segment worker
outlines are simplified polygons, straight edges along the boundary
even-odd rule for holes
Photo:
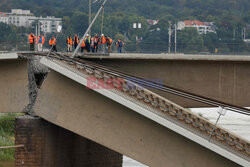
[[[91,38],[89,35],[90,34],[87,34],[85,40],[85,47],[88,53],[89,52],[90,52]]]
[[[32,32],[29,36],[30,50],[30,51],[34,51],[35,45],[34,47],[36,37]]]
[[[106,37],[107,48],[108,46],[108,52],[111,53],[111,49],[113,40],[109,37],[106,36],[105,39]]]
[[[83,39],[83,42],[81,44],[81,52],[82,54],[85,49],[85,41]]]
[[[96,52],[98,52],[98,47],[100,40],[99,42],[99,38],[97,34],[96,33],[94,39],[93,37],[94,45],[94,52],[98,53]]]
[[[67,39],[66,43],[67,45],[67,52],[72,52],[72,49],[73,41],[70,35]]]
[[[116,43],[118,51],[118,53],[122,53],[122,47],[124,46],[124,42],[120,39],[118,39],[118,41]]]
[[[102,52],[105,53],[105,49],[106,39],[104,35],[105,34],[102,34],[100,40]]]
[[[91,50],[90,48],[91,52],[93,52],[94,54],[95,50],[94,41],[94,37],[91,38],[91,45],[90,46]]]
[[[44,36],[41,35],[37,38],[38,50],[40,52],[44,51],[43,50],[43,46],[45,42],[45,40]]]
[[[57,52],[56,44],[56,40],[53,34],[50,40],[49,39],[49,44],[52,50],[53,51]]]
[[[73,41],[74,48],[76,49],[79,43],[79,39],[77,35],[76,33]]]

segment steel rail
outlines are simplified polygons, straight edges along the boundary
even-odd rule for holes
[[[151,81],[146,81],[145,78],[129,74],[113,69],[91,62],[84,60],[76,58],[74,60],[78,61],[79,63],[83,63],[87,65],[89,65],[90,68],[93,67],[97,69],[115,76],[125,79],[133,78],[134,79],[130,81],[137,83],[138,85],[150,87],[162,91],[192,100],[206,104],[217,107],[221,107],[228,110],[242,114],[244,114],[250,116],[250,111],[249,109],[230,104],[226,103],[216,100],[198,95],[188,92],[174,88],[164,85],[160,85]]]

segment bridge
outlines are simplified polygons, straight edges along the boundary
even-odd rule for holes
[[[250,106],[248,99],[249,95],[249,68],[250,58],[242,56],[233,57],[229,56],[217,56],[211,57],[179,55],[118,55],[114,54],[108,55],[81,55],[75,59],[66,54],[62,53],[47,57],[45,53],[22,52],[18,53],[5,54],[0,61],[1,74],[0,92],[6,96],[1,98],[0,112],[24,112],[41,117],[51,123],[92,141],[121,154],[126,155],[149,166],[162,167],[169,166],[173,167],[190,166],[231,166],[250,166],[249,142],[230,132],[189,111],[185,107],[216,106],[221,106],[234,111],[249,115],[249,110],[242,107]],[[155,89],[149,89],[128,78],[136,77],[141,78],[163,78],[163,86]],[[86,89],[90,84],[98,87],[100,79],[110,86],[105,89]],[[15,155],[21,155],[23,150],[18,150]],[[89,80],[95,78],[99,80]]]

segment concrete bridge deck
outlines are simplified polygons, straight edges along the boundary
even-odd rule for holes
[[[69,64],[59,61],[43,58],[41,62],[45,65],[52,69],[39,94],[35,109],[36,114],[53,123],[94,141],[103,145],[109,148],[139,161],[153,167],[178,166],[198,166],[205,161],[208,166],[233,166],[237,165],[221,157],[219,155],[223,156],[243,166],[249,166],[249,158],[244,158],[234,151],[232,152],[225,147],[217,143],[219,141],[212,138],[213,142],[208,142],[208,138],[200,136],[201,131],[195,131],[189,130],[190,126],[185,126],[175,121],[183,119],[178,117],[172,123],[171,118],[153,108],[148,105],[140,105],[141,101],[136,100],[113,90],[99,89],[94,90],[86,89],[87,83],[87,78],[94,74],[90,69],[86,70],[85,68],[77,67],[69,62]],[[184,112],[185,109],[171,102],[166,102],[172,104],[173,111],[181,110]],[[205,121],[203,118],[193,115],[193,118]],[[215,154],[209,151],[205,151],[204,147],[215,152]],[[186,137],[189,139],[187,143]]]
[[[83,57],[88,60],[111,68],[147,79],[158,79],[162,80],[162,84],[178,89],[190,92],[224,102],[244,107],[250,107],[250,92],[247,90],[250,90],[250,56],[243,56],[239,55],[235,56],[219,55],[173,55],[163,54],[159,55],[155,54],[120,54],[100,55],[84,55]],[[181,98],[174,95],[155,90],[154,91],[162,96],[167,98],[186,108],[199,107],[210,107],[210,106],[193,101]],[[21,52],[19,53],[4,53],[0,54],[0,59],[13,59],[17,61],[21,60],[19,56],[26,55],[32,56],[37,52]],[[19,59],[15,58],[19,57]]]
[[[204,55],[175,54],[154,54],[126,53],[119,54],[117,53],[112,53],[110,54],[89,54],[79,55],[80,57],[88,59],[123,59],[142,60],[182,60],[189,61],[187,60],[196,61],[227,61],[231,62],[233,61],[242,62],[242,61],[246,62],[250,62],[250,55]]]
[[[137,76],[148,79],[161,79],[163,84],[171,87],[214,99],[228,103],[244,107],[250,106],[250,84],[250,56],[245,56],[207,55],[172,55],[164,54],[160,55],[148,54],[110,54],[110,56],[103,56],[85,55],[80,57],[96,63]],[[154,91],[164,97],[171,100],[184,107],[190,108],[193,107],[210,107],[203,104],[188,100],[166,93]]]

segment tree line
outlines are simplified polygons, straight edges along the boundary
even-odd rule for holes
[[[144,51],[151,49],[152,52],[162,51],[166,51],[168,47],[168,21],[177,22],[183,20],[192,20],[209,21],[214,22],[217,27],[216,34],[210,33],[206,35],[199,35],[196,29],[188,28],[182,31],[178,31],[177,46],[177,51],[186,53],[207,52],[214,52],[216,47],[220,53],[241,52],[250,52],[249,45],[243,42],[242,35],[243,28],[250,23],[250,1],[246,0],[170,0],[156,0],[152,1],[146,0],[128,0],[124,1],[116,0],[110,0],[105,8],[104,27],[103,32],[114,39],[122,38],[127,44],[126,46],[128,51],[135,51],[136,36],[138,35],[141,40],[139,42],[139,50]],[[30,9],[36,16],[44,16],[51,15],[63,18],[63,30],[64,36],[77,33],[82,34],[86,29],[88,25],[88,0],[74,0],[70,1],[62,0],[45,0],[41,1],[35,0],[11,0],[11,2],[4,4],[4,1],[0,3],[2,10],[9,10],[12,8]],[[100,34],[101,30],[101,17],[99,17],[94,26],[91,32]],[[22,39],[23,35],[18,28],[11,28],[13,32],[17,32],[17,37],[10,37],[13,39]],[[154,26],[147,25],[147,19],[154,19],[159,20],[159,24]],[[142,29],[137,30],[132,27],[133,23],[138,23],[142,23]],[[92,4],[94,12],[100,7],[100,3]],[[10,38],[5,34],[0,41]]]

